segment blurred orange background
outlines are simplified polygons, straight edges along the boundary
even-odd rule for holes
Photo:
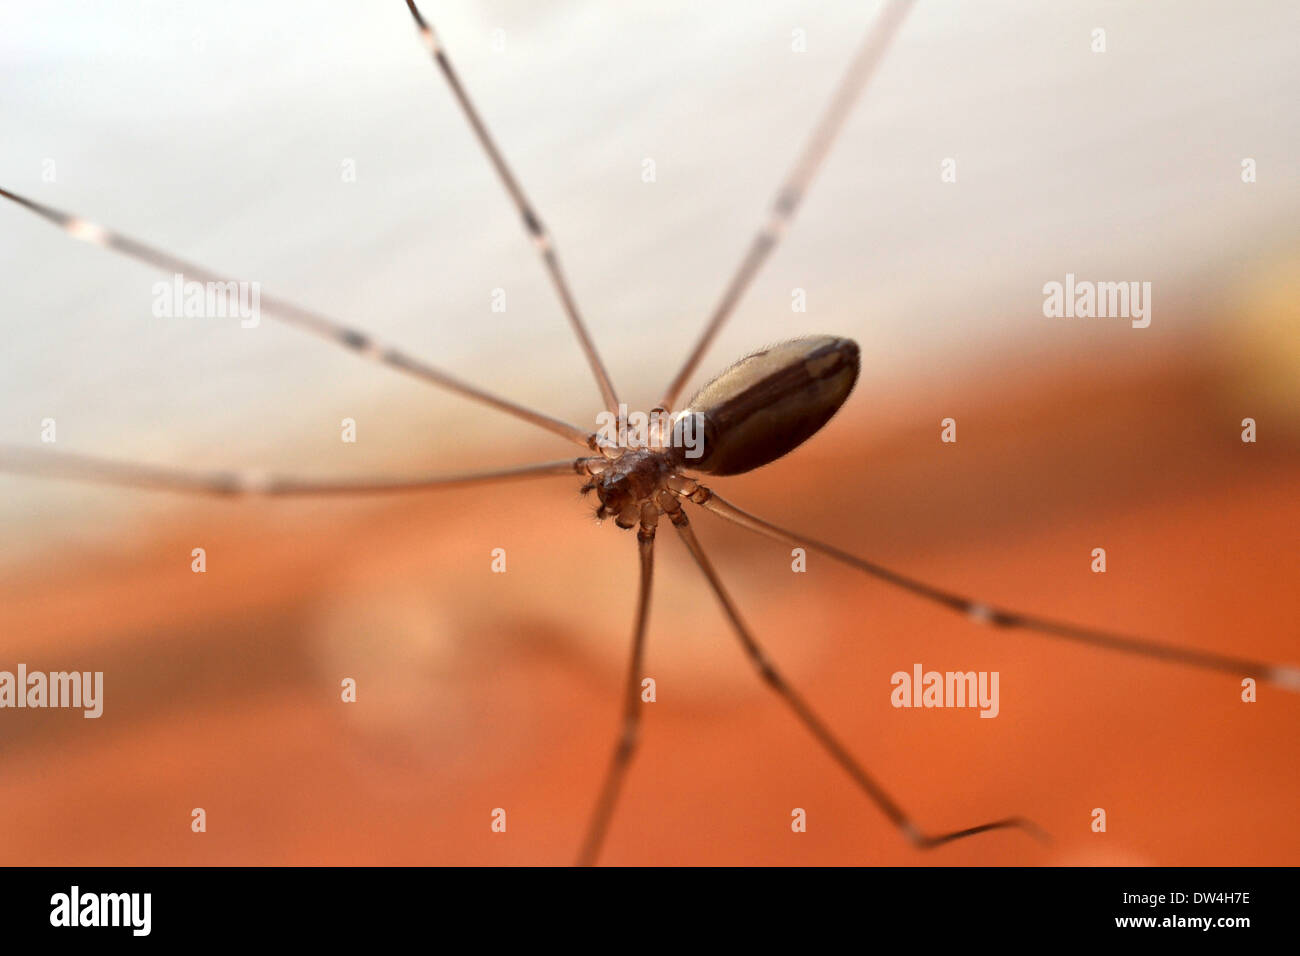
[[[106,671],[106,713],[94,722],[70,712],[7,712],[0,804],[5,862],[34,864],[315,863],[568,863],[573,857],[613,740],[634,590],[633,536],[592,522],[568,478],[500,488],[430,493],[366,503],[202,502],[116,546],[33,565],[4,577],[1,660]],[[788,550],[700,514],[694,522],[759,635],[794,682],[924,826],[938,830],[1022,812],[1056,836],[1045,850],[1017,833],[983,836],[924,855],[910,849],[754,676],[670,527],[661,530],[646,671],[659,687],[603,859],[605,863],[1286,864],[1297,861],[1297,697],[1263,683],[1257,704],[1242,704],[1234,678],[977,626],[811,556],[807,574],[791,574]],[[1262,399],[1243,367],[1188,354],[1175,366],[1094,374],[1092,365],[1038,371],[1030,389],[1013,394],[992,377],[932,383],[910,395],[874,395],[867,380],[828,430],[783,462],[716,487],[752,510],[939,583],[1025,610],[1271,661],[1294,661],[1300,442],[1267,418],[1256,446],[1238,441],[1238,410]],[[912,666],[1001,672],[1001,715],[988,721],[971,710],[893,710],[888,675]],[[959,405],[959,443],[939,444],[938,419]],[[208,548],[207,574],[189,571],[191,546]],[[1109,572],[1089,572],[1092,547],[1107,547]],[[359,702],[340,703],[340,679],[357,679]],[[508,573],[489,572],[491,548],[507,549]],[[808,810],[808,833],[790,832],[791,808]],[[1108,833],[1089,832],[1092,808],[1107,809]],[[189,832],[191,807],[208,813],[206,834]],[[490,833],[490,812],[507,809],[507,833]]]

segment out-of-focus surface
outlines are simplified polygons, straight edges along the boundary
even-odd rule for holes
[[[1292,6],[919,6],[788,236],[705,363],[704,375],[772,338],[832,330],[863,342],[863,378],[844,412],[804,450],[760,472],[716,485],[741,506],[928,579],[1015,608],[1246,656],[1298,663],[1295,582],[1300,521],[1295,129]],[[614,735],[636,574],[632,536],[595,523],[566,478],[374,502],[216,502],[1,477],[0,668],[105,670],[106,714],[0,710],[0,861],[12,863],[567,862],[574,856]],[[755,678],[670,529],[661,532],[647,668],[659,687],[604,857],[610,863],[1295,863],[1300,857],[1295,740],[1300,698],[1266,685],[1245,705],[1235,679],[978,627],[811,556],[807,574],[791,574],[789,550],[699,516],[695,523],[750,620],[797,686],[923,825],[939,830],[1022,812],[1057,837],[1048,851],[1013,833],[914,854]],[[595,398],[536,261],[402,11],[317,4],[310,21],[272,10],[72,5],[5,12],[3,183],[346,317],[491,388],[586,424]],[[857,4],[674,9],[480,4],[428,10],[552,229],[612,370],[635,406],[653,401],[707,311],[869,17]],[[305,474],[411,471],[556,458],[570,449],[270,324],[253,331],[151,319],[151,271],[78,243],[9,206],[0,208],[6,283],[2,440],[36,444],[42,417],[58,418],[60,448],[199,467],[250,464]],[[890,708],[890,673],[924,667],[1001,672],[1001,716]],[[1088,279],[1153,281],[1154,322],[1043,318],[1041,287],[1070,271]],[[356,417],[362,440],[342,446],[337,422]],[[958,419],[957,445],[938,442],[943,417]],[[1092,27],[1108,29],[1108,53],[1088,51]],[[790,832],[791,808],[808,810],[809,833]],[[357,704],[338,701],[343,677],[358,680]],[[1089,832],[1092,808],[1107,808],[1108,833]],[[191,808],[207,809],[208,833],[190,833]],[[1259,420],[1259,443],[1238,440],[1246,416]],[[1107,548],[1109,571],[1089,572],[1092,548]],[[958,183],[938,181],[946,156],[958,158]],[[808,290],[808,313],[789,311],[793,287]],[[808,30],[809,53],[790,53],[793,29]],[[494,547],[507,549],[508,573],[489,572]],[[339,184],[345,157],[357,158],[358,182]],[[1259,182],[1240,182],[1246,156],[1259,160]],[[507,289],[507,312],[490,313],[491,289]],[[196,546],[208,549],[207,574],[189,571]],[[507,834],[489,832],[495,807],[507,809]],[[658,182],[640,181],[643,158],[656,158]]]
[[[383,506],[212,503],[193,507],[183,525],[143,532],[128,544],[17,571],[5,580],[5,659],[106,671],[106,715],[8,711],[0,801],[8,862],[567,862],[572,856],[612,740],[636,572],[631,536],[585,520],[568,479],[550,479],[500,496],[486,490],[422,496]],[[1031,815],[1058,838],[1046,852],[1016,834],[987,837],[925,856],[911,852],[755,678],[671,533],[662,535],[647,665],[659,691],[609,844],[608,862],[1290,863],[1300,848],[1294,817],[1296,697],[1264,684],[1258,704],[1241,704],[1236,679],[980,628],[812,558],[806,575],[792,575],[787,548],[760,545],[702,516],[696,523],[762,640],[859,755],[928,826],[952,828],[1013,811]],[[1164,376],[1045,383],[1023,394],[973,397],[971,385],[943,386],[905,404],[925,423],[882,432],[860,408],[814,447],[730,487],[736,500],[929,578],[1026,609],[1158,636],[1175,643],[1294,662],[1295,543],[1300,524],[1296,445],[1243,446],[1231,435],[1240,396],[1221,375],[1191,363]],[[970,710],[892,710],[888,675],[912,666],[1001,672],[1001,715],[986,721]],[[938,446],[930,421],[955,400],[966,410],[957,447]],[[209,548],[209,572],[191,574],[187,554],[196,541]],[[508,573],[488,573],[490,548],[507,548]],[[1105,545],[1111,570],[1093,576],[1088,553]],[[188,833],[191,807],[208,810],[209,832]],[[339,680],[358,680],[359,702],[339,703]],[[789,832],[791,808],[809,811],[809,833]],[[1087,830],[1096,806],[1109,812],[1107,835]],[[489,833],[490,812],[507,809],[508,833]],[[1134,417],[1145,405],[1179,412]]]

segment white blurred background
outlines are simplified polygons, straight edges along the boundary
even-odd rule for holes
[[[1293,2],[966,3],[920,2],[810,192],[793,228],[703,365],[700,379],[769,340],[828,330],[862,342],[866,408],[899,386],[997,361],[1001,378],[1068,353],[1121,362],[1170,352],[1208,316],[1229,315],[1256,271],[1293,247],[1299,203],[1296,40],[1300,11]],[[220,3],[49,1],[0,8],[0,183],[369,330],[467,379],[580,424],[591,424],[598,398],[532,247],[399,2]],[[562,3],[479,1],[425,4],[467,86],[553,234],[583,310],[620,390],[634,408],[652,405],[702,324],[879,4],[858,2]],[[0,350],[0,442],[38,444],[41,419],[56,418],[60,449],[200,467],[247,466],[319,475],[566,456],[566,445],[266,319],[256,331],[213,320],[153,318],[151,269],[71,239],[20,208],[0,204],[5,349]],[[163,514],[173,499],[0,477],[4,522],[40,521],[43,543],[86,534],[82,518]],[[1124,320],[1045,320],[1040,286],[1071,271],[1083,278],[1153,282],[1153,326],[1135,331]],[[362,441],[341,446],[339,420],[357,418]],[[1258,183],[1241,183],[1242,158],[1257,160]],[[958,182],[940,182],[940,162],[956,158]],[[808,312],[791,312],[792,288],[807,290]],[[506,289],[507,312],[490,311],[494,288]],[[1107,53],[1090,50],[1095,27],[1106,30]],[[656,163],[656,182],[641,181],[644,158]],[[794,30],[805,31],[807,52],[792,52]],[[340,173],[354,159],[356,183]]]

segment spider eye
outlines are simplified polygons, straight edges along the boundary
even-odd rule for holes
[[[624,491],[627,487],[628,483],[628,476],[625,474],[618,474],[607,478],[602,484],[604,490],[615,493]]]

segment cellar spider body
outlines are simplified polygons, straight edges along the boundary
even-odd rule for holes
[[[583,447],[581,457],[465,474],[322,480],[243,472],[196,473],[20,447],[0,447],[0,470],[225,496],[286,496],[387,493],[501,483],[564,474],[580,481],[582,493],[594,496],[596,515],[636,534],[640,571],[620,729],[578,858],[584,865],[597,860],[639,738],[642,670],[651,599],[656,532],[664,517],[682,540],[714,594],[755,671],[904,838],[921,850],[995,830],[1017,829],[1043,840],[1048,836],[1029,820],[1014,815],[944,832],[928,832],[868,772],[792,686],[763,649],[694,532],[685,505],[693,505],[767,538],[806,548],[988,626],[1020,630],[1225,673],[1259,677],[1291,690],[1300,689],[1300,674],[1294,668],[1174,646],[1024,614],[948,591],[777,525],[739,508],[702,482],[701,477],[740,474],[768,464],[811,438],[847,400],[859,373],[859,346],[845,338],[828,335],[801,338],[755,352],[715,377],[684,405],[678,405],[683,389],[784,232],[844,120],[905,18],[910,0],[891,0],[873,25],[712,313],[654,411],[654,422],[642,440],[620,443],[484,390],[325,315],[266,294],[260,300],[269,315],[366,358],[519,419]],[[412,0],[406,2],[415,25],[533,241],[597,385],[604,407],[624,426],[627,415],[569,287],[553,239],[497,147],[433,29]],[[201,281],[226,281],[214,272],[88,221],[0,188],[0,195],[51,222],[75,238]],[[679,441],[687,426],[698,426],[700,442],[689,450]]]

